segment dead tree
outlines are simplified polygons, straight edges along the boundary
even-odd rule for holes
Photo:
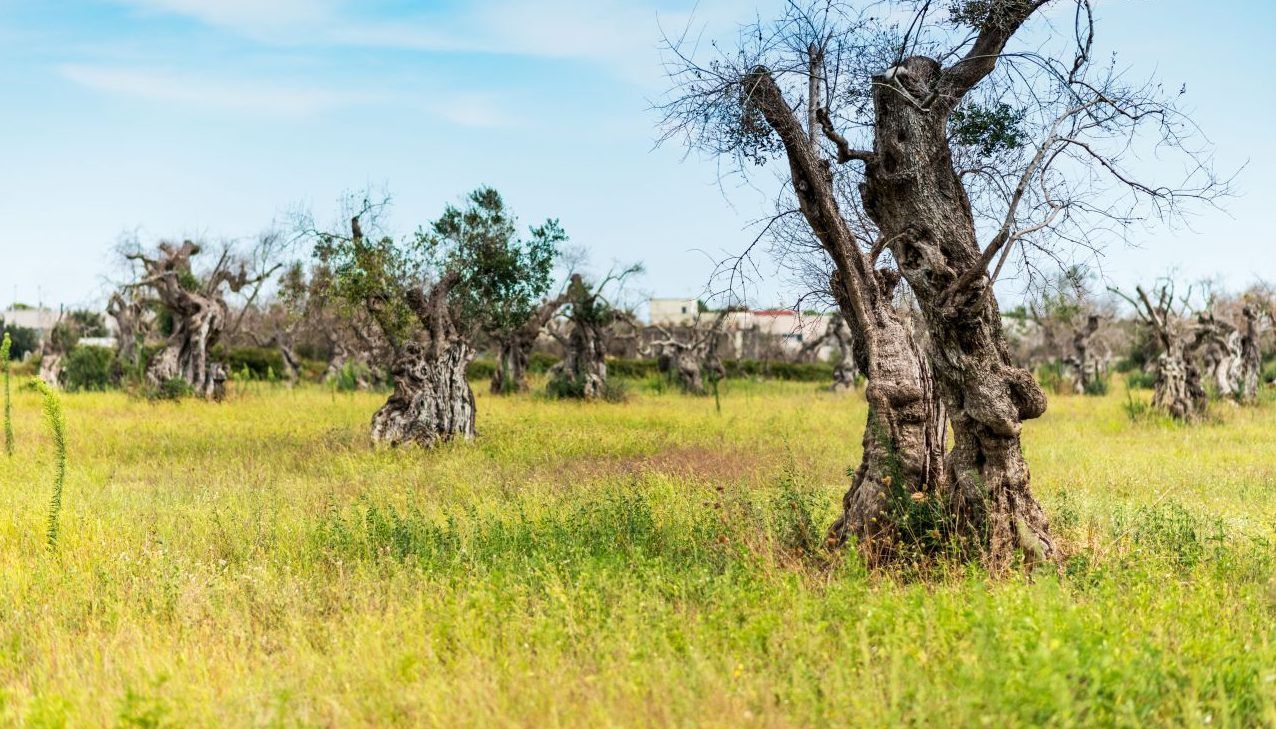
[[[1077,394],[1092,394],[1096,392],[1095,383],[1103,376],[1098,363],[1092,354],[1091,341],[1098,330],[1100,325],[1100,317],[1095,314],[1089,314],[1084,325],[1074,331],[1072,339],[1073,354],[1063,361],[1072,366],[1077,374],[1074,383],[1074,389]]]
[[[154,355],[147,366],[145,376],[149,387],[159,388],[171,381],[180,381],[199,397],[219,399],[226,376],[225,367],[209,361],[212,348],[218,341],[228,321],[229,309],[224,297],[227,290],[234,292],[265,281],[280,265],[274,264],[255,275],[249,273],[246,262],[237,258],[229,249],[223,250],[214,268],[201,277],[192,269],[191,258],[201,252],[202,245],[188,240],[179,245],[162,241],[151,254],[138,250],[124,254],[127,259],[140,265],[140,278],[128,287],[150,291],[171,319],[171,330],[161,350]]]
[[[498,347],[496,365],[491,378],[490,387],[492,394],[509,394],[528,391],[529,387],[527,375],[531,352],[541,333],[568,300],[566,293],[547,299],[520,325],[495,334]]]
[[[139,348],[144,341],[149,327],[147,302],[137,295],[137,290],[125,288],[112,293],[107,305],[107,313],[116,321],[117,360],[126,367],[133,368],[138,366],[140,353]]]
[[[830,389],[835,393],[844,393],[855,389],[859,369],[856,363],[853,333],[844,316],[836,313],[831,319],[824,333],[819,337],[803,345],[798,357],[817,351],[831,340],[836,347],[833,376],[833,382]]]
[[[719,312],[710,327],[699,327],[699,318],[693,323],[687,336],[681,337],[661,325],[652,325],[663,337],[648,343],[639,351],[644,357],[656,353],[662,373],[675,378],[684,392],[696,395],[706,395],[705,378],[714,384],[725,376],[725,370],[717,351],[718,340],[728,311]]]
[[[1188,358],[1200,358],[1203,380],[1209,383],[1218,397],[1240,400],[1242,387],[1242,337],[1240,331],[1229,323],[1216,317],[1212,310],[1208,309],[1197,316],[1194,338],[1186,348]]]
[[[609,392],[606,359],[608,340],[614,326],[632,321],[628,313],[608,301],[607,289],[611,287],[619,288],[629,276],[641,272],[641,266],[635,265],[618,272],[612,271],[596,284],[591,285],[579,274],[572,275],[564,294],[566,314],[563,327],[550,329],[551,336],[558,340],[564,351],[563,359],[551,368],[548,392],[558,397],[590,400],[607,397]]]
[[[832,270],[831,291],[865,352],[869,413],[863,458],[830,536],[834,544],[855,533],[875,554],[902,546],[929,549],[928,533],[975,546],[997,570],[1021,554],[1030,562],[1051,558],[1056,552],[1042,509],[1033,496],[1020,441],[1022,423],[1043,414],[1047,400],[1032,375],[1009,360],[993,284],[1016,248],[1050,252],[1050,243],[1074,244],[1099,223],[1120,228],[1145,208],[1169,215],[1183,199],[1209,197],[1218,184],[1183,141],[1192,130],[1153,86],[1122,88],[1118,74],[1091,65],[1093,27],[1088,0],[1076,0],[1075,36],[1034,36],[1031,48],[1009,50],[1010,41],[1047,0],[969,0],[949,4],[947,17],[921,3],[911,23],[899,25],[891,15],[896,3],[810,2],[791,2],[778,22],[746,27],[737,50],[699,64],[676,41],[668,44],[676,89],[665,108],[669,136],[683,136],[694,146],[735,158],[739,170],[783,156],[790,184],[776,218],[803,217],[814,245],[789,245],[788,252],[822,251]],[[1158,130],[1164,146],[1188,151],[1188,166],[1202,175],[1180,189],[1146,184],[1126,169],[1124,156],[1145,125]],[[927,352],[919,350],[891,300],[901,278],[914,296],[927,330]],[[938,504],[937,528],[919,535],[899,530],[912,503]],[[947,458],[942,449],[945,406],[955,441]],[[979,221],[996,231],[985,244],[976,238]]]
[[[1241,350],[1238,399],[1243,404],[1251,405],[1257,402],[1259,383],[1262,366],[1262,357],[1260,344],[1259,314],[1255,306],[1245,305],[1241,311],[1246,324],[1241,341]]]
[[[1186,309],[1187,297],[1176,304],[1173,284],[1167,281],[1157,288],[1155,303],[1142,286],[1136,286],[1136,297],[1130,297],[1115,289],[1110,289],[1131,304],[1140,320],[1154,336],[1160,348],[1156,363],[1156,377],[1154,388],[1153,404],[1176,419],[1190,422],[1203,414],[1207,405],[1207,395],[1201,384],[1200,371],[1188,356],[1188,334],[1183,311],[1176,310],[1176,306]]]

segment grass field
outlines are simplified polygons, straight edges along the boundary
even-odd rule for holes
[[[367,443],[367,421],[384,396],[250,386],[219,406],[195,401],[151,403],[116,393],[65,395],[69,464],[57,551],[46,548],[46,520],[54,468],[36,394],[19,391],[14,404],[17,453],[0,464],[0,724],[35,726],[709,725],[787,726],[1276,725],[1276,408],[1221,412],[1211,424],[1190,428],[1126,418],[1123,391],[1103,398],[1055,397],[1046,416],[1025,430],[1034,485],[1069,556],[1058,571],[991,581],[975,567],[956,565],[924,579],[865,571],[853,554],[831,560],[817,545],[857,456],[865,409],[860,396],[836,397],[807,384],[730,382],[718,415],[712,398],[693,399],[637,385],[629,403],[592,405],[479,395],[480,440],[435,451],[374,452]]]

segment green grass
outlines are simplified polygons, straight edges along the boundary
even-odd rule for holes
[[[367,423],[383,396],[311,388],[241,387],[224,403],[147,401],[109,392],[64,395],[68,461],[58,552],[46,551],[43,531],[53,453],[35,392],[14,393],[18,450],[0,468],[0,724],[42,726],[711,725],[809,726],[1276,725],[1276,480],[1276,408],[1225,411],[1203,426],[1130,421],[1121,395],[1053,398],[1047,415],[1024,429],[1036,489],[1069,556],[1059,571],[992,581],[973,566],[956,565],[925,581],[865,572],[853,555],[830,561],[809,536],[828,525],[858,452],[865,412],[860,396],[837,397],[812,384],[728,381],[720,402],[634,387],[626,404],[558,402],[536,396],[490,397],[478,387],[480,440],[432,451],[373,451],[367,444]]]

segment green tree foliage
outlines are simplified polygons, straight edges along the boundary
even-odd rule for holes
[[[558,221],[553,219],[530,229],[528,238],[518,238],[516,219],[509,214],[499,193],[492,188],[480,187],[467,197],[464,210],[448,205],[440,218],[432,224],[430,230],[418,232],[418,240],[433,261],[435,269],[459,272],[459,280],[452,292],[453,301],[462,321],[472,322],[488,334],[506,331],[523,325],[531,316],[550,286],[552,270],[561,244],[568,239]]]
[[[449,310],[458,332],[467,336],[479,331],[495,332],[524,323],[550,286],[552,267],[566,235],[555,219],[530,229],[527,238],[518,237],[516,220],[506,209],[500,194],[485,186],[468,195],[464,209],[448,205],[440,218],[405,241],[398,241],[389,236],[365,236],[357,227],[349,234],[320,233],[315,251],[325,292],[353,308],[366,310],[394,346],[410,337],[415,327],[409,297],[417,296],[432,283],[448,278],[453,281],[448,293]],[[374,207],[366,203],[357,221]]]
[[[23,360],[28,353],[39,351],[39,333],[34,329],[30,328],[4,325],[0,319],[0,327],[11,340],[11,344],[9,352],[9,357],[14,360]]]
[[[951,139],[957,144],[978,150],[983,156],[990,156],[1002,151],[1018,149],[1027,143],[1028,135],[1023,126],[1025,111],[1000,102],[990,106],[973,103],[964,104],[953,111],[950,118],[949,129]]]

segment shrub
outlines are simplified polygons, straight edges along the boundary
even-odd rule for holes
[[[468,364],[466,371],[467,378],[473,380],[481,380],[490,379],[495,371],[496,363],[490,359],[475,359]]]
[[[31,328],[4,325],[0,319],[0,326],[11,339],[9,357],[14,360],[24,360],[29,353],[37,352],[40,345],[38,332]]]
[[[194,391],[190,384],[179,378],[171,378],[163,382],[156,388],[150,389],[147,393],[150,398],[156,400],[178,400],[193,395]]]
[[[214,351],[214,358],[224,363],[229,372],[240,374],[246,371],[249,379],[266,380],[272,379],[271,375],[285,371],[282,355],[278,349],[263,347],[243,347],[219,348]]]
[[[532,352],[529,358],[528,367],[529,372],[540,374],[546,373],[551,368],[560,361],[560,358],[546,352]]]
[[[1126,383],[1129,389],[1154,389],[1156,378],[1156,373],[1154,372],[1139,370],[1132,370],[1126,376]]]
[[[1084,394],[1092,396],[1102,396],[1107,394],[1109,387],[1108,379],[1104,377],[1096,377],[1084,386]]]
[[[1265,363],[1260,376],[1260,381],[1263,383],[1269,383],[1276,382],[1276,358],[1275,358]]]
[[[113,384],[114,353],[110,349],[96,346],[76,346],[67,356],[63,365],[62,384],[69,392],[90,391],[104,391]]]

